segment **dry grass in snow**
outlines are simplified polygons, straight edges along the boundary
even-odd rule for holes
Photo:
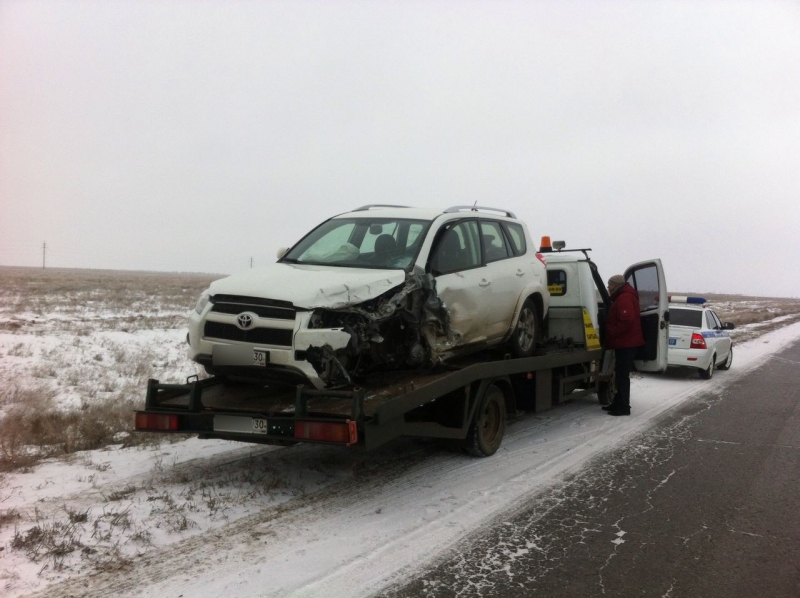
[[[131,411],[142,404],[146,381],[151,377],[177,382],[203,371],[185,357],[185,320],[198,295],[218,276],[190,274],[0,268],[0,472],[31,466],[43,459],[114,444],[126,445],[152,441],[153,437],[131,434]]]

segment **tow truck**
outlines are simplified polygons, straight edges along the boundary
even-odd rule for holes
[[[317,389],[309,385],[243,384],[218,376],[201,379],[194,375],[182,384],[167,384],[154,379],[148,381],[144,409],[135,413],[135,430],[146,432],[197,434],[200,439],[221,439],[277,445],[290,445],[304,442],[372,450],[400,437],[449,439],[462,445],[472,456],[489,457],[500,447],[508,420],[527,412],[542,412],[566,400],[596,394],[601,404],[609,404],[613,397],[613,351],[603,349],[605,318],[611,301],[595,263],[589,258],[590,249],[566,249],[565,243],[544,237],[539,250],[546,257],[550,308],[544,331],[544,340],[532,357],[512,358],[510,353],[496,349],[471,354],[434,368],[376,373],[339,389]],[[665,371],[667,366],[668,310],[667,288],[661,260],[655,259],[632,264],[625,272],[625,279],[638,291],[645,344],[637,353],[635,364],[639,371]]]

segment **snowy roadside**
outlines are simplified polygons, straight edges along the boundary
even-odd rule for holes
[[[800,323],[794,323],[737,346],[735,367],[706,382],[678,371],[659,376],[640,375],[633,381],[634,415],[630,418],[605,418],[592,398],[580,399],[511,424],[501,450],[491,459],[477,460],[421,442],[401,442],[375,455],[311,445],[277,449],[194,439],[160,447],[120,448],[84,452],[71,462],[52,461],[30,472],[7,475],[0,486],[0,585],[10,597],[43,588],[51,596],[80,589],[87,596],[94,587],[98,595],[265,595],[269,596],[368,595],[414,571],[476,528],[535,493],[555,483],[593,457],[647,429],[659,415],[700,392],[718,391],[800,336]],[[58,581],[83,574],[94,574],[88,588]],[[186,581],[199,562],[205,574]]]

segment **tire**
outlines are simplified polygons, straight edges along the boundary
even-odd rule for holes
[[[486,390],[474,420],[467,435],[465,447],[468,453],[477,457],[487,457],[493,455],[498,449],[502,441],[505,429],[506,417],[505,392],[496,384],[491,384]]]
[[[718,369],[721,370],[725,371],[729,370],[732,364],[733,356],[733,348],[731,345],[729,352],[729,354],[727,358],[724,363],[718,366]]]
[[[518,358],[529,357],[534,354],[539,337],[540,329],[538,311],[533,300],[529,297],[524,302],[521,308],[518,320],[511,337],[510,341],[511,351],[514,356]]]
[[[700,377],[703,379],[708,380],[712,379],[715,367],[716,367],[716,355],[714,354],[711,359],[709,366],[706,370],[700,370]]]
[[[615,394],[616,394],[616,388],[613,374],[609,381],[605,382],[599,382],[597,393],[598,399],[601,405],[611,405]]]

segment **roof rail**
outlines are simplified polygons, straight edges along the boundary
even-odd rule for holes
[[[497,212],[501,213],[510,218],[516,219],[516,216],[513,212],[503,209],[481,206],[468,206],[461,205],[457,206],[453,206],[447,209],[442,213],[453,213],[462,211],[466,210],[471,211],[488,211]]]
[[[399,205],[387,204],[368,204],[352,210],[353,212],[360,211],[365,211],[374,208],[410,208],[410,206]]]

